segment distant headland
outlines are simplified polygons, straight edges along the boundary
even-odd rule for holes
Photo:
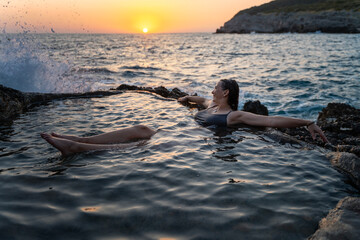
[[[232,19],[216,30],[216,33],[285,33],[289,32],[304,33],[316,32],[331,33],[360,33],[360,1],[356,0],[275,0],[268,3],[238,12]]]

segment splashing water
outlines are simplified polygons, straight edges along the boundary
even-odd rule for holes
[[[0,39],[1,43],[0,48],[0,84],[22,91],[29,92],[53,93],[66,92],[83,92],[83,88],[84,84],[81,82],[72,81],[71,77],[67,73],[71,70],[71,65],[67,62],[59,62],[51,59],[47,50],[38,43],[33,35],[25,33],[19,34],[9,34],[3,33]]]
[[[20,2],[4,1],[0,13],[0,23],[1,27],[0,40],[0,84],[22,91],[29,92],[51,93],[82,92],[92,90],[92,87],[85,87],[85,80],[74,76],[70,72],[74,65],[70,58],[60,60],[51,58],[51,46],[45,46],[39,39],[38,31],[45,33],[51,31],[52,35],[56,33],[51,21],[49,23],[44,17],[47,13],[49,5],[45,2],[38,6],[37,10],[41,19],[38,23],[32,21],[28,22],[28,16],[32,10],[33,1],[25,0]],[[77,16],[76,9],[76,4],[71,0],[66,3],[72,13],[72,21],[76,21]],[[7,27],[12,32],[17,32],[17,34],[7,33]],[[73,25],[73,22],[69,22],[68,25]]]

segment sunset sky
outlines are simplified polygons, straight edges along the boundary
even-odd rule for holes
[[[0,0],[0,22],[1,30],[8,32],[20,32],[24,31],[39,32],[51,32],[51,29],[58,33],[134,33],[141,33],[146,28],[149,33],[199,32],[213,32],[227,21],[231,19],[238,11],[268,2],[271,0],[101,0],[103,1],[94,0]]]

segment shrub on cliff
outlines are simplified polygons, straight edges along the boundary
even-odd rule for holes
[[[289,12],[310,11],[315,12],[333,10],[339,11],[341,10],[345,10],[360,11],[360,0],[276,0],[271,2],[264,4],[260,6],[250,8],[239,12],[235,16],[246,13],[252,15],[260,13],[268,13]]]

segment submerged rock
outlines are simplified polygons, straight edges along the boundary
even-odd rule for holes
[[[339,202],[334,209],[330,211],[328,215],[319,222],[319,228],[308,240],[336,240],[343,239],[352,240],[356,240],[360,239],[360,198],[352,197],[347,197],[339,201]]]

